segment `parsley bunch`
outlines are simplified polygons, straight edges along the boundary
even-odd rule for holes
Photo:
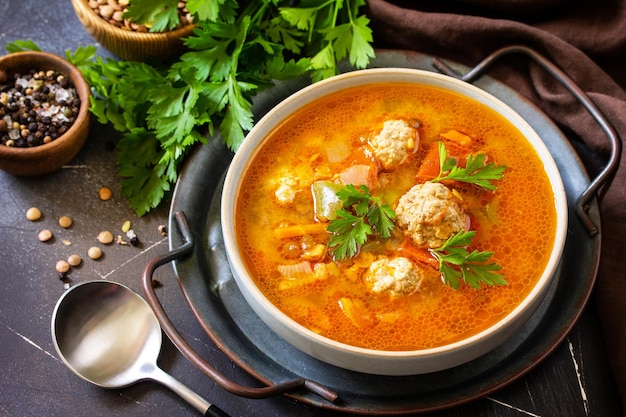
[[[192,35],[183,41],[189,50],[172,62],[162,63],[145,63],[104,59],[97,56],[95,47],[78,48],[74,53],[67,52],[66,57],[80,69],[92,88],[91,109],[100,123],[109,123],[123,135],[118,147],[118,164],[121,180],[121,193],[140,216],[158,206],[177,179],[180,165],[192,146],[217,133],[231,150],[236,151],[253,125],[252,98],[260,91],[272,86],[274,82],[308,74],[313,82],[339,74],[337,64],[346,58],[353,67],[365,68],[374,54],[369,20],[359,12],[366,0],[303,0],[295,3],[285,0],[187,0],[187,8],[193,16],[196,27]],[[153,30],[174,28],[179,22],[176,10],[178,0],[132,0],[127,16],[141,23],[150,22]],[[13,42],[12,51],[37,48],[32,42]]]
[[[429,250],[439,262],[439,269],[444,283],[450,286],[455,290],[459,288],[461,279],[473,288],[479,288],[481,283],[492,286],[495,285],[506,285],[506,281],[502,275],[497,273],[501,269],[500,265],[493,263],[487,263],[493,254],[493,252],[487,251],[480,252],[475,250],[470,253],[466,248],[471,242],[475,235],[475,231],[460,231],[448,239],[441,247]]]
[[[485,165],[485,154],[480,153],[476,155],[470,154],[465,167],[458,167],[456,159],[447,157],[447,152],[443,143],[439,141],[440,172],[437,177],[431,180],[431,182],[438,182],[446,180],[452,180],[474,184],[491,191],[497,189],[490,181],[503,179],[504,172],[507,166],[498,166],[491,162]]]
[[[382,203],[381,199],[372,195],[366,186],[362,185],[358,188],[351,184],[338,191],[337,195],[343,203],[343,208],[336,211],[337,217],[329,223],[327,230],[332,233],[329,243],[334,259],[339,260],[355,256],[360,246],[364,244],[370,236],[375,233],[385,239],[389,238],[394,227],[393,221],[395,214],[391,207]]]

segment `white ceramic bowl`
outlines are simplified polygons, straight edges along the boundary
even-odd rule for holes
[[[541,139],[528,123],[510,107],[488,93],[472,85],[441,74],[411,69],[384,68],[349,72],[309,86],[288,97],[264,116],[249,133],[234,157],[225,180],[221,211],[222,227],[226,251],[233,275],[245,299],[260,318],[281,337],[304,352],[320,360],[343,368],[366,373],[385,375],[410,375],[438,371],[466,363],[488,352],[503,343],[523,325],[536,310],[544,298],[557,271],[565,242],[567,227],[567,205],[565,191],[555,162]],[[256,285],[240,257],[236,241],[234,216],[240,182],[251,158],[269,133],[282,121],[296,110],[321,97],[346,88],[381,82],[406,82],[432,86],[462,94],[495,110],[521,131],[536,150],[552,183],[554,202],[558,215],[555,242],[545,270],[532,291],[514,310],[494,325],[475,335],[457,342],[434,348],[412,351],[379,351],[352,346],[329,339],[314,332],[297,323],[282,312],[268,300]]]

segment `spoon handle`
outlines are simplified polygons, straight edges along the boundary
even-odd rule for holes
[[[211,404],[204,415],[207,417],[231,417],[218,407],[213,404]]]
[[[162,384],[171,390],[199,411],[205,416],[210,417],[230,417],[225,412],[215,405],[209,402],[157,366],[150,370],[150,378]]]

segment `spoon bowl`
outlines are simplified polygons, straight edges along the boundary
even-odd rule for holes
[[[122,388],[144,380],[152,380],[160,383],[169,388],[206,416],[225,417],[225,413],[179,382],[157,366],[157,359],[161,349],[162,333],[158,320],[145,300],[130,288],[112,281],[97,280],[77,284],[65,292],[58,301],[53,312],[51,329],[54,346],[61,360],[79,377],[91,383],[104,388]]]

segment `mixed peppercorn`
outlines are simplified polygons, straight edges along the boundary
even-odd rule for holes
[[[75,121],[80,109],[80,99],[75,88],[69,78],[59,72],[52,70],[32,71],[26,74],[8,74],[0,68],[0,144],[20,148],[39,146],[50,142],[63,135],[72,125]]]

